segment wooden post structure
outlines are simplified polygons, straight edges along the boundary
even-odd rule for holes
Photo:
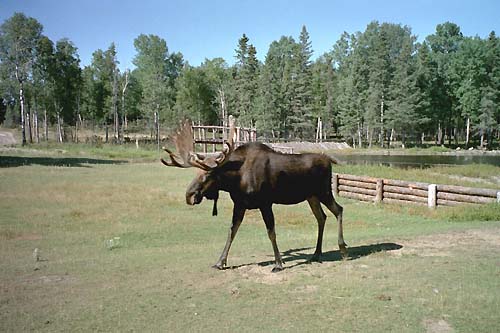
[[[430,184],[428,187],[428,207],[430,208],[434,208],[436,207],[437,199],[437,185],[435,184]]]
[[[374,200],[375,203],[381,203],[383,199],[383,179],[377,179],[376,186],[376,196]]]
[[[204,127],[202,130],[202,135],[201,140],[205,141],[204,142],[203,147],[203,153],[207,153],[207,149],[206,136],[206,130]]]
[[[216,151],[216,143],[215,145],[216,139],[216,134],[217,130],[215,128],[212,132],[212,136],[214,144],[212,146],[212,152],[215,153]]]

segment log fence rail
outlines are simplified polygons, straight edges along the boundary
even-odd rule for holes
[[[390,203],[426,205],[430,207],[443,206],[454,206],[464,204],[482,204],[494,202],[500,202],[500,189],[487,189],[457,186],[451,185],[443,185],[397,180],[342,174],[333,174],[332,181],[332,188],[335,196],[337,196],[378,203],[382,202],[386,203]]]

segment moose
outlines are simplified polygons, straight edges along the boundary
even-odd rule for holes
[[[274,204],[292,205],[307,201],[318,223],[318,235],[315,252],[310,260],[321,262],[323,233],[326,219],[326,215],[323,210],[321,204],[325,205],[335,216],[338,222],[338,243],[341,254],[345,257],[347,253],[346,244],[343,238],[342,215],[343,207],[338,204],[333,197],[331,183],[333,158],[318,153],[288,154],[277,152],[265,144],[254,142],[247,143],[235,148],[234,136],[235,128],[233,119],[231,123],[229,137],[220,153],[203,155],[193,152],[193,138],[191,121],[184,121],[172,137],[177,153],[163,147],[169,155],[171,161],[161,160],[164,165],[183,168],[193,167],[199,170],[196,176],[188,187],[186,193],[186,203],[191,206],[201,203],[204,198],[214,200],[213,215],[217,215],[217,201],[220,191],[228,192],[233,202],[232,222],[224,249],[217,262],[213,267],[221,270],[226,267],[229,250],[247,210],[259,209],[266,226],[268,235],[274,251],[275,265],[271,272],[283,271],[283,261],[276,241],[275,220],[272,208]]]

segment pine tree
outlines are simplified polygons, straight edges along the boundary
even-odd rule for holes
[[[381,134],[381,142],[383,145],[384,125],[384,120],[388,95],[388,88],[390,80],[390,66],[389,43],[387,34],[384,29],[380,29],[372,23],[367,29],[368,33],[376,34],[368,41],[371,45],[369,60],[370,69],[368,78],[369,88],[367,92],[366,109],[364,120],[367,127],[369,147],[372,145],[373,135],[376,130]],[[372,32],[368,30],[372,25],[375,30]]]
[[[391,92],[392,98],[388,103],[388,108],[386,116],[389,125],[398,132],[402,133],[402,142],[405,146],[406,136],[409,132],[417,130],[420,124],[427,121],[420,112],[424,106],[424,100],[420,89],[417,84],[418,76],[414,69],[414,61],[412,57],[413,51],[413,42],[412,38],[406,38],[402,46],[401,52],[395,61],[395,71],[391,86]]]
[[[437,64],[436,83],[435,89],[433,95],[432,105],[436,107],[437,116],[439,121],[437,126],[445,128],[448,136],[449,143],[451,143],[452,133],[457,132],[456,128],[461,118],[457,105],[457,101],[453,93],[451,82],[449,69],[451,60],[453,55],[458,49],[463,37],[459,25],[449,22],[437,25],[435,34],[429,35],[426,39],[431,49],[431,58]],[[457,136],[455,134],[455,140],[458,140]]]
[[[249,41],[248,37],[244,34],[238,41],[238,47],[236,50],[236,59],[235,92],[236,96],[235,97],[236,110],[235,115],[239,117],[239,123],[249,126],[254,125],[256,112],[257,82],[259,67],[258,61],[256,55],[257,51],[253,45],[248,43]]]
[[[305,138],[312,139],[312,134],[314,130],[314,126],[313,103],[311,60],[312,53],[311,44],[308,33],[305,26],[303,26],[299,38],[299,42],[295,48],[295,53],[294,57],[297,61],[292,71],[293,81],[292,114],[291,118],[293,131],[296,138]]]

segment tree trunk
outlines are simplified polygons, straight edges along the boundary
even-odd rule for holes
[[[358,138],[359,142],[358,143],[358,147],[361,148],[362,146],[362,138],[361,127],[359,123],[358,124]]]
[[[62,120],[60,116],[60,112],[58,110],[57,115],[57,126],[58,142],[61,143],[63,142],[62,123]]]
[[[380,136],[379,134],[380,139],[379,139],[381,147],[384,148],[385,135],[384,128],[384,96],[382,96],[380,108]]]
[[[160,138],[159,129],[160,131],[159,124],[159,114],[157,110],[154,114],[154,118],[155,132],[155,137],[157,144],[158,151],[160,148]]]
[[[317,125],[316,136],[316,143],[321,142],[322,142],[323,137],[322,136],[322,122],[321,117],[318,117]]]
[[[39,129],[38,120],[38,113],[36,109],[35,108],[33,116],[34,128],[35,135],[36,141],[36,143],[40,143]]]
[[[38,143],[40,142],[39,134],[38,117],[37,105],[36,101],[36,97],[35,95],[33,106],[33,129],[35,138],[35,142]]]
[[[466,126],[466,148],[468,148],[469,144],[470,127],[470,117],[467,117]]]
[[[78,120],[78,115],[77,118],[75,121],[75,134],[74,139],[75,143],[78,143],[79,139],[78,138],[79,125]]]
[[[105,122],[105,143],[108,143],[109,134],[109,130],[107,120]]]
[[[48,139],[48,126],[47,111],[48,110],[44,109],[44,126],[45,140],[47,143]]]
[[[25,124],[27,127],[27,135],[30,143],[33,143],[32,131],[31,118],[30,116],[29,105],[25,113],[26,119]]]
[[[436,144],[441,145],[442,145],[443,134],[442,132],[441,123],[439,120],[438,125],[437,140]]]
[[[367,128],[367,133],[369,144],[368,146],[370,150],[372,148],[373,134],[373,129],[369,128]]]
[[[79,120],[81,120],[80,111],[80,97],[78,93],[77,98],[77,106],[75,124],[75,133],[74,140],[77,144],[79,140],[78,136],[79,126]]]
[[[228,126],[227,125],[226,103],[224,89],[220,88],[218,90],[221,108],[222,126],[224,127]]]
[[[114,131],[113,138],[114,143],[118,143],[119,141],[119,125],[118,108],[117,104],[118,100],[118,86],[117,77],[118,73],[117,72],[116,65],[115,63],[113,70],[112,96],[112,103],[113,125],[113,129]]]
[[[394,129],[392,127],[391,132],[389,139],[389,148],[390,148],[393,141],[394,141],[395,133]]]
[[[122,121],[121,136],[123,140],[124,138],[124,128],[126,131],[127,127],[127,120],[125,102],[125,96],[126,90],[128,86],[129,81],[128,80],[129,70],[125,70],[125,80],[124,85],[122,89],[122,116],[121,114]],[[119,135],[120,137],[120,132]]]
[[[20,85],[20,91],[19,89],[20,99],[20,103],[21,123],[22,141],[22,145],[25,146],[27,142],[26,140],[25,121],[24,99],[24,94],[23,83],[22,81],[19,81]]]

